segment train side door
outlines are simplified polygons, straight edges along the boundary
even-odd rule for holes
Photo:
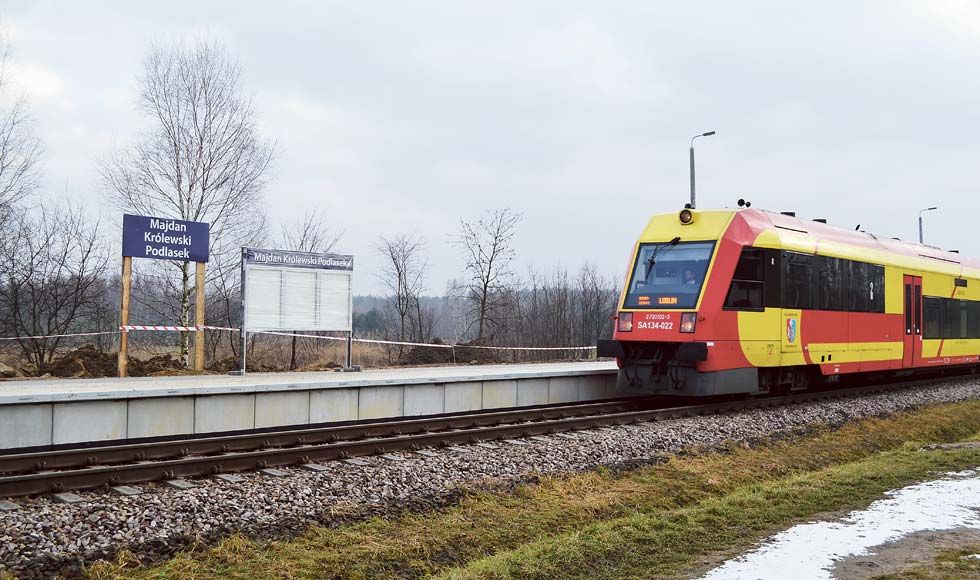
[[[922,282],[921,277],[904,275],[904,329],[903,368],[911,368],[917,365],[921,359],[922,353]]]

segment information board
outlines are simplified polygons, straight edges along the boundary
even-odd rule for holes
[[[243,280],[245,288],[244,329],[249,332],[268,331],[339,331],[350,332],[352,328],[352,286],[353,256],[345,255],[243,248]]]

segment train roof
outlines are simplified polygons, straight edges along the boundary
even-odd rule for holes
[[[971,276],[980,276],[980,260],[963,256],[958,253],[919,243],[875,235],[870,232],[840,227],[820,221],[801,219],[795,216],[753,208],[732,210],[694,210],[697,215],[693,228],[681,225],[676,212],[668,216],[653,216],[643,235],[644,240],[666,235],[664,228],[669,224],[670,236],[679,235],[684,239],[691,239],[686,233],[702,239],[718,238],[724,235],[744,244],[844,257],[913,268],[945,271],[962,275],[964,268],[969,268]]]

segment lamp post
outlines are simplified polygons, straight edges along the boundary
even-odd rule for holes
[[[691,209],[696,208],[695,179],[695,163],[694,140],[700,137],[705,137],[715,135],[716,133],[714,130],[693,136],[690,141],[689,159],[690,159],[690,184],[691,194],[690,205]]]
[[[935,210],[939,209],[935,206],[931,207],[920,210],[918,219],[919,239],[919,243],[922,244],[924,243],[923,238],[923,213],[929,211]]]

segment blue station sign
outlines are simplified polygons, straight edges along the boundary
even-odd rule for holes
[[[207,262],[209,253],[209,223],[195,222],[172,219],[123,214],[123,237],[122,250],[123,256],[180,261]]]

